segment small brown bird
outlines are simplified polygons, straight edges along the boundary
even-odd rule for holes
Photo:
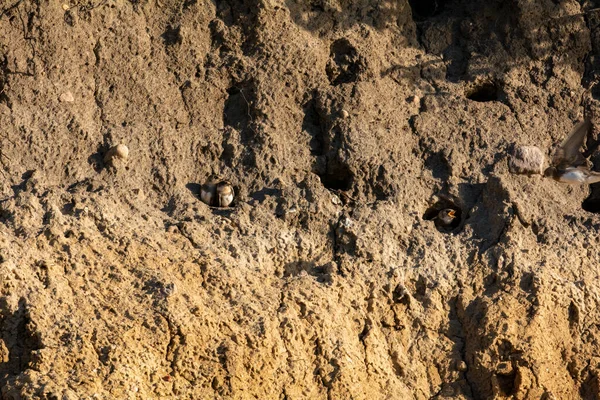
[[[455,227],[456,219],[457,218],[455,209],[447,208],[439,211],[439,213],[433,218],[435,225],[439,228],[451,229]]]
[[[216,187],[217,201],[219,207],[228,207],[233,202],[234,196],[234,191],[232,186],[230,182],[226,180],[222,180],[222,181],[218,183]]]
[[[600,172],[591,171],[584,156],[580,151],[581,146],[591,127],[591,121],[585,120],[574,126],[569,136],[566,138],[555,152],[552,159],[551,166],[544,171],[544,176],[555,180],[562,183],[573,184],[590,184],[600,182]]]
[[[221,180],[216,174],[211,174],[205,183],[201,186],[200,193],[200,197],[203,202],[211,207],[217,203],[217,183]]]

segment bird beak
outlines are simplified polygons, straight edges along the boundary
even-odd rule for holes
[[[448,214],[449,215],[452,217],[455,217],[455,209],[454,211],[453,209],[449,211]]]

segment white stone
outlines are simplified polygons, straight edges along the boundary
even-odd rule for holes
[[[114,146],[108,150],[104,158],[104,162],[108,163],[112,163],[116,159],[124,161],[128,160],[129,151],[128,147],[123,144],[119,144]]]
[[[71,103],[75,101],[74,96],[71,91],[66,91],[60,95],[60,99],[61,101]]]
[[[517,146],[510,158],[509,165],[509,172],[516,174],[523,174],[530,175],[543,173],[543,168],[545,161],[545,157],[542,151],[537,146]]]

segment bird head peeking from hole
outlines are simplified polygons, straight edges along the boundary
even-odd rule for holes
[[[438,228],[442,228],[447,230],[455,228],[456,226],[458,216],[456,214],[456,209],[446,208],[439,211],[437,215],[433,219],[435,224]]]

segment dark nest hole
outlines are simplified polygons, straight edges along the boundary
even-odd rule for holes
[[[351,189],[354,179],[354,175],[350,169],[347,165],[343,163],[336,162],[328,164],[327,172],[319,174],[321,181],[326,188],[332,190],[337,190],[346,191]]]
[[[500,100],[500,91],[498,86],[495,82],[489,81],[484,81],[473,85],[465,90],[465,95],[467,99],[478,102],[485,102],[496,101]]]
[[[499,389],[503,396],[511,396],[515,394],[515,390],[517,386],[516,383],[517,375],[515,370],[510,373],[505,375],[497,374],[496,377]]]
[[[408,0],[415,20],[424,20],[435,16],[442,12],[448,0]]]
[[[457,203],[457,202],[449,198],[442,198],[426,210],[422,218],[427,221],[434,221],[435,226],[439,231],[448,233],[458,228],[463,218],[463,212],[461,207]],[[455,211],[454,212],[455,219],[449,224],[445,224],[439,219],[440,212],[447,209]]]
[[[591,196],[589,197],[583,201],[582,205],[582,209],[585,211],[593,213],[600,214],[600,198]]]
[[[590,185],[590,192],[587,198],[582,202],[581,206],[584,211],[597,214],[600,214],[600,183]],[[593,162],[597,162],[596,158],[595,156]]]
[[[600,100],[600,85],[599,83],[595,83],[591,90],[592,98],[595,100]]]

